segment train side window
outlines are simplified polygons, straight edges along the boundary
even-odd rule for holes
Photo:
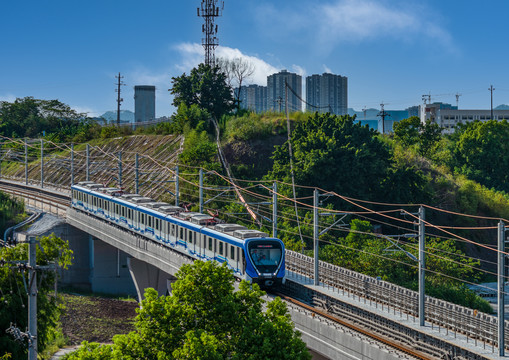
[[[173,223],[171,226],[171,235],[174,236],[175,236],[175,226]]]
[[[220,241],[219,244],[219,254],[222,255],[223,255],[223,242]]]
[[[152,227],[152,216],[147,215],[149,216],[147,216],[148,222],[148,226],[151,227]]]
[[[233,260],[235,260],[235,247],[231,245],[230,246],[230,258]]]
[[[144,224],[145,222],[145,214],[141,213],[140,216],[141,214],[141,223]]]
[[[121,208],[121,216],[124,217],[125,217],[125,208],[123,205]]]
[[[183,230],[184,229],[180,228],[180,237],[181,241],[183,238]]]
[[[209,251],[213,251],[212,240],[212,239],[213,238],[209,237],[208,247]]]
[[[189,230],[189,241],[192,245],[193,243],[193,238],[194,232],[191,230]]]

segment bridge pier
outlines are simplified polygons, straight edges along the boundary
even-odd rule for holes
[[[137,259],[129,256],[127,259],[128,268],[135,285],[139,301],[141,301],[144,297],[144,293],[145,289],[150,287],[155,289],[160,297],[171,293],[171,285],[176,281],[175,277],[146,262]]]

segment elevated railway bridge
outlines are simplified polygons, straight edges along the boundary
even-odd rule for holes
[[[452,360],[503,359],[499,355],[497,333],[498,326],[496,317],[430,297],[425,297],[425,325],[421,326],[418,317],[418,293],[386,282],[320,261],[319,266],[319,284],[314,286],[314,259],[299,253],[286,250],[287,280],[277,292],[268,294],[267,299],[278,295],[286,301],[292,318],[303,339],[318,359],[448,359]],[[65,234],[81,232],[84,244],[75,245],[88,251],[87,259],[97,262],[92,267],[95,272],[107,267],[111,268],[111,259],[116,263],[116,274],[120,277],[122,258],[126,261],[137,292],[140,297],[146,287],[153,287],[163,294],[170,288],[180,265],[193,261],[184,255],[142,236],[111,225],[104,221],[71,208],[69,190],[44,188],[8,181],[0,181],[0,190],[24,199],[26,204],[41,211],[60,217],[72,231],[66,231]],[[99,242],[96,248],[113,248],[113,254],[99,254],[90,243]],[[505,326],[505,349],[509,346],[509,322]],[[112,286],[113,279],[106,286]],[[75,251],[76,257],[81,251]]]

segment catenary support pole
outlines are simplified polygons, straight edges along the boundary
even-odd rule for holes
[[[71,143],[71,156],[70,163],[71,181],[71,185],[74,185],[74,145],[75,144]]]
[[[420,327],[425,325],[425,222],[425,211],[422,205],[419,209],[419,269],[418,273],[419,289],[419,298],[418,309]]]
[[[29,314],[29,322],[28,326],[32,341],[30,343],[28,360],[37,360],[37,288],[36,265],[36,241],[34,237],[30,237],[29,242],[29,294],[28,298]]]
[[[179,206],[179,166],[177,165],[175,169],[175,205],[178,206]]]
[[[41,167],[41,188],[44,188],[44,140],[42,139],[41,138],[40,143]]]
[[[203,213],[204,200],[203,199],[203,170],[204,169],[200,168],[199,173],[199,212],[202,213]]]
[[[278,201],[277,192],[277,182],[274,182],[273,185],[273,222],[272,235],[275,239],[277,236],[277,199]]]
[[[118,156],[118,181],[119,187],[121,190],[122,186],[122,151],[119,151]]]
[[[86,181],[90,181],[90,146],[87,142],[86,147]]]
[[[319,249],[318,234],[318,202],[319,194],[317,189],[314,190],[313,212],[314,216],[313,215],[314,223],[313,230],[314,252],[314,285],[319,285],[319,264],[318,253]]]
[[[505,225],[501,220],[498,225],[498,262],[497,260],[498,268],[498,315],[498,336],[499,352],[499,356],[504,356],[505,351],[504,340],[504,329],[505,307],[504,275],[505,245]]]
[[[139,194],[139,155],[137,152],[135,155],[135,193],[138,194]]]
[[[27,141],[26,138],[24,142],[25,156],[25,185],[28,185],[28,148]]]

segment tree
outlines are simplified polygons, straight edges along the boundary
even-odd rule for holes
[[[147,289],[136,319],[136,330],[127,335],[118,335],[113,338],[112,359],[197,359],[208,360],[231,359],[239,360],[244,359],[260,360],[265,359],[310,359],[309,353],[289,317],[285,304],[278,298],[267,304],[267,311],[263,311],[264,302],[261,297],[263,293],[256,284],[252,286],[245,282],[241,282],[238,291],[234,292],[234,278],[231,270],[212,262],[202,262],[198,261],[191,265],[184,265],[178,272],[172,295],[159,297],[154,289]],[[67,360],[89,358],[70,355]]]
[[[420,118],[416,116],[409,117],[398,122],[394,123],[393,127],[394,135],[395,139],[399,140],[403,145],[408,146],[415,144],[419,141],[419,132],[421,123]]]
[[[492,120],[484,122],[475,121],[461,127],[456,135],[456,139],[453,149],[453,158],[451,166],[457,172],[465,175],[470,179],[478,182],[486,187],[509,192],[509,175],[507,171],[509,164],[509,123],[505,120],[501,121]]]
[[[196,68],[192,69],[189,76],[185,74],[178,77],[172,77],[172,83],[171,94],[174,95],[173,104],[175,107],[179,107],[181,103],[185,104],[188,108],[195,104],[207,111],[217,120],[223,115],[231,111],[234,107],[233,99],[231,90],[226,81],[226,76],[218,66],[214,67],[202,63]]]
[[[420,186],[424,183],[413,181],[407,183],[408,187],[399,189],[396,195],[391,182],[400,182],[407,175],[408,171],[395,171],[397,167],[389,148],[378,136],[378,132],[354,122],[354,118],[349,116],[341,116],[314,113],[314,115],[296,125],[291,137],[293,152],[293,165],[296,182],[311,187],[317,187],[348,196],[370,200],[382,200],[387,201],[397,195],[403,201],[417,199],[423,200],[427,197],[425,191]],[[288,146],[288,142],[276,148],[273,155],[274,162],[272,171],[266,176],[270,179],[277,179],[287,183],[291,183],[291,175]],[[298,194],[307,197],[309,193],[302,194]],[[418,172],[416,177],[423,177]]]
[[[219,58],[218,65],[226,76],[228,84],[231,88],[236,87],[237,91],[235,95],[235,100],[238,107],[240,108],[240,93],[243,82],[251,76],[253,75],[255,69],[253,63],[239,57],[231,59],[223,58]]]
[[[56,137],[51,140],[63,140],[68,136],[73,136],[79,129],[86,120],[85,115],[77,112],[65,104],[57,100],[41,100],[30,97],[26,97],[22,99],[16,99],[13,103],[5,102],[0,102],[0,134],[9,137],[34,137],[42,135],[43,130],[49,137],[50,133]]]
[[[27,310],[26,306],[28,302],[21,273],[5,266],[0,268],[0,300],[2,304],[0,308],[0,329],[8,329],[12,323],[23,331],[28,327]],[[44,350],[55,329],[59,314],[59,308],[56,300],[52,295],[54,287],[55,275],[53,271],[45,271],[43,276],[38,272],[38,294],[37,298],[38,336],[38,351]],[[53,235],[37,238],[39,242],[36,253],[37,259],[37,265],[48,265],[53,262],[57,262],[59,266],[66,268],[72,261],[72,252],[68,247],[67,242]],[[27,358],[27,344],[18,342],[10,335],[1,330],[0,335],[0,354],[11,353],[14,359]],[[11,248],[0,248],[0,258],[6,261],[20,261],[28,259],[28,244],[24,243]]]

